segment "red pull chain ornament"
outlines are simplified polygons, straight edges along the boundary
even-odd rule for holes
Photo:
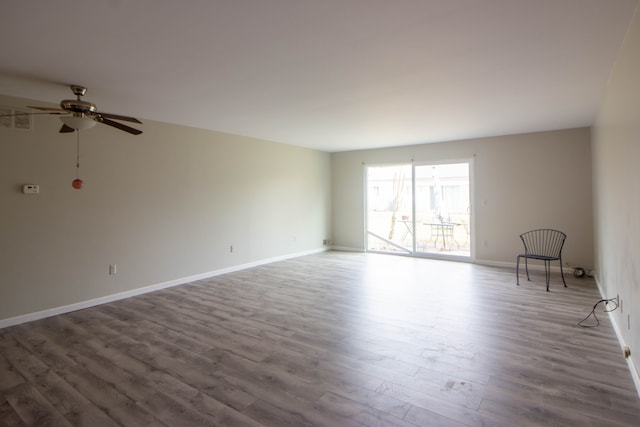
[[[77,149],[76,170],[76,177],[77,178],[72,181],[72,186],[73,188],[78,190],[82,189],[84,184],[83,180],[79,178],[80,156],[80,147],[79,130],[76,130],[77,136]]]
[[[84,183],[82,179],[77,178],[73,180],[72,183],[73,188],[77,189],[81,189],[82,188]]]

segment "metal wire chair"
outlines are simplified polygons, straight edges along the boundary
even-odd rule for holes
[[[564,276],[562,264],[562,249],[566,238],[566,234],[560,231],[552,229],[536,229],[521,234],[520,237],[524,245],[525,253],[517,255],[517,269],[516,273],[517,279],[517,285],[520,285],[519,280],[519,266],[521,257],[525,259],[525,267],[528,281],[530,281],[528,267],[528,259],[534,259],[543,261],[545,268],[546,290],[549,291],[550,274],[551,276],[550,265],[551,261],[559,261],[562,279],[565,288],[567,286]]]

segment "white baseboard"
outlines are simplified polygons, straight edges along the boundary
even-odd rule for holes
[[[635,364],[632,353],[632,355],[626,358],[626,361],[629,369],[637,392],[640,398],[640,376],[638,368]],[[617,338],[618,342],[620,346],[621,354],[623,354],[624,349],[627,345],[622,335],[621,330],[613,311],[610,311],[607,313],[610,320]],[[606,299],[610,297],[604,295],[603,289],[596,275],[595,279],[597,287],[602,299]]]
[[[349,252],[354,252],[363,253],[366,251],[360,248],[355,248],[339,246],[332,246],[331,245],[330,250],[336,251]]]
[[[504,268],[509,268],[515,270],[517,266],[517,262],[506,262],[486,260],[476,259],[474,263],[481,265]],[[530,263],[527,268],[531,271],[540,271],[545,272],[544,264],[536,264]],[[559,265],[556,261],[557,266],[551,265],[551,272],[558,273],[562,272]],[[565,276],[573,274],[573,268],[567,267],[563,269]],[[520,266],[521,271],[523,274],[525,270],[524,261],[521,261]]]
[[[4,319],[0,319],[0,329],[24,323],[99,305],[163,289],[238,271],[275,262],[326,251],[328,248],[319,248],[270,258],[199,274],[185,277],[122,292],[80,302],[26,314]]]

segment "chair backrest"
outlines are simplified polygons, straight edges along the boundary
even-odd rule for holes
[[[525,247],[525,255],[538,255],[548,257],[559,258],[561,254],[563,246],[566,239],[566,234],[560,231],[552,229],[535,229],[521,234],[520,237]]]

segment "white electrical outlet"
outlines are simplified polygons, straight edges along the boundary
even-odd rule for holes
[[[115,264],[111,264],[109,267],[109,273],[110,275],[114,275],[117,274],[117,265]]]
[[[24,195],[25,194],[33,195],[34,194],[39,194],[39,185],[33,184],[26,184],[22,187]]]

